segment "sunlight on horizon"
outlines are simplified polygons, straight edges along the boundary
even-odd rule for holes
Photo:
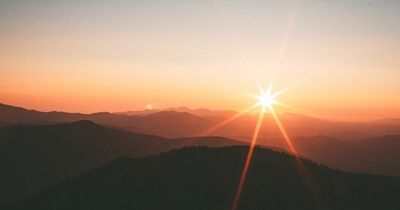
[[[249,148],[239,181],[232,204],[232,210],[236,210],[238,209],[242,192],[245,185],[246,179],[252,160],[254,154],[254,150],[257,144],[258,139],[266,110],[268,110],[271,115],[281,134],[285,142],[288,147],[289,151],[294,157],[294,163],[298,172],[299,177],[300,176],[317,206],[318,206],[321,201],[319,194],[319,188],[317,183],[312,177],[302,163],[299,154],[294,146],[290,137],[281,121],[278,116],[274,108],[275,105],[284,105],[284,103],[276,101],[276,97],[286,92],[289,89],[284,89],[284,91],[278,91],[277,93],[273,93],[272,90],[272,79],[266,91],[258,84],[259,94],[254,96],[257,100],[254,106],[260,108],[260,110],[253,134],[250,143]]]
[[[0,26],[4,33],[0,33],[0,102],[8,104],[46,111],[60,111],[89,113],[103,111],[116,112],[141,109],[151,101],[160,109],[177,106],[184,106],[214,109],[241,110],[253,102],[241,95],[239,91],[252,91],[254,81],[267,82],[271,78],[278,78],[276,87],[292,83],[300,78],[307,77],[307,83],[285,95],[281,99],[297,107],[315,107],[322,110],[331,107],[334,112],[336,107],[400,107],[399,86],[400,45],[398,41],[400,34],[398,9],[400,1],[385,1],[369,4],[365,1],[300,1],[296,0],[280,1],[227,1],[223,0],[187,1],[122,1],[59,1],[49,4],[44,1],[35,3],[23,0],[0,2]]]
[[[400,209],[400,64],[400,0],[112,0],[38,0],[0,0],[0,163],[4,171],[0,175],[0,209],[130,209],[161,209],[178,210],[201,209],[213,210],[288,209],[366,209]]]

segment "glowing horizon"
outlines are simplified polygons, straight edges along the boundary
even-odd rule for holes
[[[361,0],[351,1],[300,1],[296,0],[280,1],[228,1],[220,0],[192,1],[104,1],[71,1],[63,2],[14,0],[0,2],[0,25],[2,29],[0,36],[0,102],[42,111],[59,111],[89,113],[102,111],[117,112],[150,108],[155,109],[184,106],[195,108],[242,110],[254,102],[243,93],[253,91],[255,81],[264,84],[275,78],[275,87],[280,88],[287,84],[293,84],[299,81],[304,81],[281,98],[287,104],[325,116],[351,116],[355,119],[362,119],[366,114],[371,118],[400,116],[400,97],[398,97],[400,72],[400,52],[399,1],[366,2]]]

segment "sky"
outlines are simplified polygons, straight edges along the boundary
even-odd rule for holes
[[[57,110],[76,112],[121,111],[146,108],[150,104],[155,108],[164,108],[174,106],[202,107],[216,109],[242,109],[255,102],[247,93],[257,93],[257,83],[266,86],[274,77],[274,91],[290,86],[294,87],[279,97],[280,101],[295,107],[313,107],[317,110],[330,110],[353,107],[393,109],[400,106],[400,1],[396,0],[211,0],[96,0],[72,0],[68,1],[38,0],[0,0],[0,102],[44,111]]]

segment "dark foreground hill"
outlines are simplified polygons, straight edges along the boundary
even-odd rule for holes
[[[35,209],[48,210],[52,209],[63,210],[85,210],[89,209],[104,210],[136,209],[147,210],[171,209],[176,210],[198,210],[202,209],[213,210],[219,210],[230,209],[233,197],[248,149],[246,146],[219,148],[187,148],[152,157],[137,159],[124,158],[113,161],[102,168],[91,172],[76,179],[71,180],[59,186],[16,205],[11,209],[26,210]],[[269,209],[289,210],[311,210],[315,209],[344,210],[373,210],[380,209],[391,210],[400,209],[400,204],[397,200],[400,196],[400,179],[394,177],[376,176],[364,174],[353,174],[330,169],[306,160],[300,160],[304,168],[300,174],[294,157],[287,154],[259,148],[255,150],[254,157],[241,198],[239,209],[244,210]]]
[[[160,137],[135,133],[117,129],[102,126],[89,121],[79,121],[79,122],[51,125],[25,126],[13,126],[0,128],[0,203],[7,201],[17,200],[47,188],[56,184],[71,176],[77,176],[82,173],[94,168],[99,167],[108,161],[125,156],[130,157],[140,157],[155,154],[172,149],[187,146],[205,145],[210,146],[222,146],[242,144],[243,143],[218,137],[193,138],[179,139],[168,139]]]

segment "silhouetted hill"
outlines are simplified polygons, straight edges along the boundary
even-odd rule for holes
[[[346,170],[379,174],[400,176],[400,135],[387,135],[379,137],[366,139],[355,141],[344,141],[328,137],[321,136],[311,137],[306,137],[298,138],[293,141],[295,147],[299,153],[313,160]]]
[[[400,176],[400,135],[387,135],[379,137],[363,139],[355,141],[345,141],[335,138],[324,136],[300,137],[291,139],[293,145],[297,152],[303,156],[311,159],[320,163],[323,163],[333,167],[348,171],[359,172],[365,172],[384,175]],[[260,144],[267,145],[290,151],[284,139],[265,139],[259,141]]]
[[[149,133],[171,138],[193,136],[193,134],[198,133],[202,130],[204,130],[210,126],[211,122],[204,118],[193,115],[189,113],[184,112],[168,111],[162,111],[147,115],[131,123],[132,126],[130,128],[136,131],[143,133]]]
[[[400,176],[400,135],[387,135],[379,137],[363,139],[355,141],[344,141],[339,139],[326,136],[313,136],[292,138],[291,140],[293,145],[297,152],[303,156],[318,162],[326,164],[333,167],[348,171],[359,172],[365,172],[384,175]],[[285,140],[278,138],[274,139],[261,139],[257,142],[261,144],[279,148],[290,151]]]
[[[181,139],[173,140],[155,136],[140,134],[113,128],[104,127],[89,121],[79,121],[79,122],[51,125],[39,125],[35,126],[29,125],[12,126],[0,128],[0,164],[1,168],[0,179],[0,202],[9,200],[18,199],[24,196],[37,192],[63,180],[68,177],[75,176],[90,169],[97,167],[113,159],[125,156],[134,157],[145,156],[180,147],[196,145],[223,146],[243,143],[218,137]]]
[[[248,149],[244,147],[228,147],[215,149],[203,148],[189,148],[170,152],[161,155],[140,159],[134,159],[126,158],[113,161],[102,168],[88,173],[79,178],[71,180],[53,189],[38,195],[15,206],[14,210],[42,209],[72,210],[89,209],[103,210],[116,209],[152,209],[197,210],[203,209],[212,210],[219,210],[230,209],[233,197]],[[306,160],[300,160],[305,170],[300,174],[294,157],[286,154],[258,148],[255,152],[253,161],[246,180],[239,205],[239,209],[247,210],[266,209],[293,210],[304,209],[311,210],[315,209],[344,210],[374,210],[378,209],[393,210],[398,210],[400,206],[398,199],[400,195],[400,178],[347,173],[331,169]]]

